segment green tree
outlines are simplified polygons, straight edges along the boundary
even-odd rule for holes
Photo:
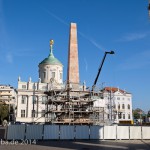
[[[9,113],[9,106],[8,105],[0,104],[0,119],[1,123],[2,123],[4,119],[8,117]]]
[[[144,113],[142,109],[138,108],[137,107],[134,111],[133,109],[133,115],[134,119],[141,119],[142,117],[143,112]]]

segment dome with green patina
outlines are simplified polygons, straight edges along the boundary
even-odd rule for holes
[[[52,49],[54,42],[53,40],[50,40],[50,53],[48,57],[44,59],[40,64],[39,62],[39,65],[43,64],[54,65],[59,65],[63,66],[61,62],[56,58],[54,57],[53,52],[53,47]]]
[[[48,57],[43,60],[40,64],[44,64],[55,65],[59,65],[63,66],[61,62],[56,58],[54,56],[52,52],[51,52]]]

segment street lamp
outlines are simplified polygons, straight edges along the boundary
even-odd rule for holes
[[[150,17],[150,0],[149,0],[148,9],[149,19]]]

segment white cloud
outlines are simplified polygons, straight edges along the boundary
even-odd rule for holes
[[[141,33],[133,33],[127,34],[118,40],[116,41],[120,41],[127,42],[137,40],[142,39],[148,36],[149,34],[149,32],[145,32]]]

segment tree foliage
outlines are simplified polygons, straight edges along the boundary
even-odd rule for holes
[[[2,123],[4,119],[8,117],[9,111],[9,106],[7,105],[0,104],[0,119]]]
[[[133,115],[134,119],[140,119],[142,115],[143,113],[144,115],[144,111],[142,109],[138,108],[134,110],[133,111]]]

